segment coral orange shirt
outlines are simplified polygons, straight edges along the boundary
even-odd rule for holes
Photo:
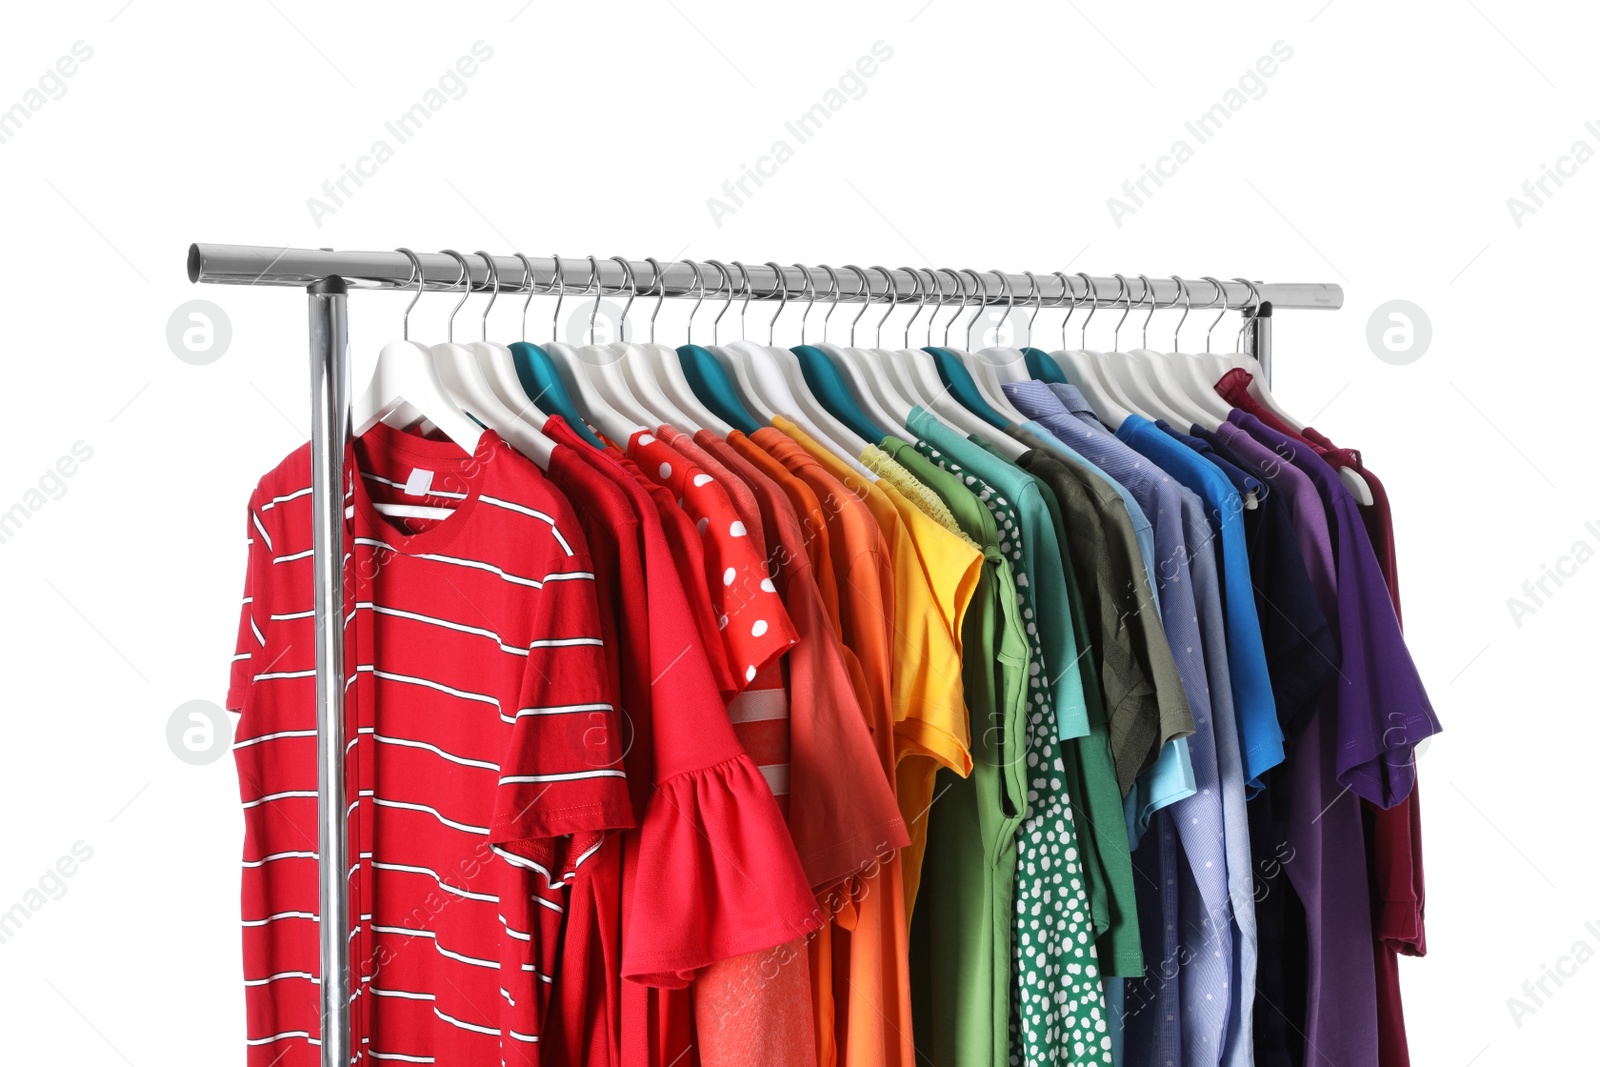
[[[941,765],[964,777],[971,773],[970,739],[961,668],[959,635],[964,614],[976,586],[982,563],[981,553],[967,540],[940,525],[886,482],[869,482],[781,415],[772,424],[797,442],[846,489],[864,502],[882,531],[894,569],[895,618],[891,691],[894,724],[897,795],[912,841],[902,858],[908,918],[911,912],[918,887],[936,774]]]
[[[916,1062],[910,1014],[907,925],[900,852],[887,850],[879,863],[829,893],[824,903],[833,920],[832,939],[823,934],[812,940],[812,971],[833,974],[833,990],[813,979],[818,1053],[820,1067],[912,1067]],[[856,654],[863,686],[863,705],[884,776],[893,781],[895,763],[892,690],[895,595],[892,562],[885,539],[869,508],[794,440],[773,427],[763,427],[749,438],[815,491],[827,518],[834,569],[839,581],[842,641]]]

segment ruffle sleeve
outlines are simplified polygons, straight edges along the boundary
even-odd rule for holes
[[[822,919],[771,788],[747,755],[741,753],[708,767],[686,771],[657,783],[640,828],[640,847],[633,907],[624,939],[623,977],[643,984],[671,988],[687,986],[696,970],[719,960],[775,947],[820,928]]]

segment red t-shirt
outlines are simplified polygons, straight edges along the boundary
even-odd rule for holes
[[[604,830],[633,824],[621,762],[622,749],[587,544],[566,501],[534,466],[487,431],[470,457],[451,442],[429,441],[380,425],[353,443],[347,457],[345,608],[347,772],[355,1047],[368,1055],[415,1061],[537,1063],[538,1039],[558,969],[557,949],[569,885],[579,868],[603,850]],[[240,712],[235,749],[245,820],[243,908],[249,1063],[282,1067],[319,1063],[316,702],[309,446],[301,447],[261,480],[250,500],[248,570],[227,706]],[[447,519],[389,519],[378,502],[452,509]]]
[[[806,879],[770,790],[735,738],[694,623],[679,571],[650,492],[625,469],[625,460],[582,442],[559,418],[551,418],[543,431],[561,446],[551,461],[552,477],[562,477],[585,524],[599,543],[602,528],[635,529],[637,544],[629,549],[621,532],[613,537],[618,564],[619,632],[624,669],[647,648],[649,668],[641,682],[649,692],[645,709],[627,706],[630,744],[625,759],[631,773],[647,774],[653,784],[636,828],[623,836],[618,914],[610,919],[597,909],[596,921],[620,931],[621,976],[633,979],[616,989],[619,1063],[669,1065],[689,1047],[687,982],[695,971],[713,962],[782,944],[818,925]],[[614,510],[617,489],[627,501],[631,516]],[[608,986],[617,986],[620,977],[614,971],[603,977]]]

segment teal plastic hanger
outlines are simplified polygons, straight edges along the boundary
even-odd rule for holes
[[[981,419],[1002,430],[1008,425],[1008,421],[991,407],[979,392],[971,375],[959,358],[946,349],[931,346],[924,349],[933,356],[941,377],[957,401]]]
[[[558,415],[585,441],[598,449],[604,449],[604,444],[588,427],[569,395],[550,356],[536,345],[525,341],[517,341],[508,346],[512,352],[517,375],[526,393],[546,415]]]
[[[686,378],[694,395],[724,422],[748,436],[765,424],[752,417],[723,366],[710,352],[701,346],[689,344],[678,347],[677,353]]]
[[[799,359],[804,379],[811,392],[824,407],[855,434],[870,444],[877,444],[890,435],[887,430],[876,425],[862,410],[850,392],[841,373],[827,354],[815,346],[803,345],[791,349]]]
[[[1067,384],[1067,379],[1056,362],[1043,351],[1032,347],[1023,348],[1026,368],[1033,379],[1049,383]]]

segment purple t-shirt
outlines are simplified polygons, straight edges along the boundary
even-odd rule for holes
[[[1355,500],[1333,469],[1310,449],[1235,408],[1228,421],[1309,476],[1324,504],[1337,582],[1337,621],[1343,657],[1334,685],[1338,700],[1337,781],[1380,807],[1389,808],[1409,794],[1415,779],[1414,747],[1441,729],[1402,635],[1389,592]]]

